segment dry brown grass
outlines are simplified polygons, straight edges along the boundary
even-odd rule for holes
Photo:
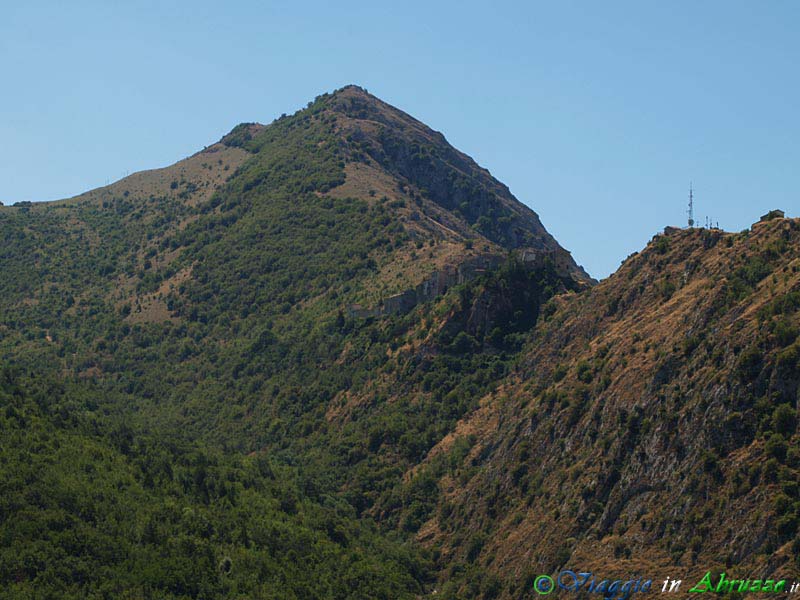
[[[583,486],[596,484],[611,457],[587,440],[583,432],[604,427],[623,435],[616,421],[617,412],[644,406],[658,433],[639,447],[668,479],[685,487],[687,480],[677,472],[687,465],[653,443],[672,434],[656,419],[657,408],[642,403],[653,394],[647,390],[666,355],[681,354],[688,337],[701,332],[723,348],[747,348],[762,334],[756,313],[785,292],[800,290],[799,247],[800,220],[779,220],[755,226],[749,235],[723,234],[713,247],[705,247],[699,231],[679,231],[671,235],[669,252],[662,256],[649,248],[590,291],[558,297],[554,316],[540,324],[520,373],[491,395],[481,399],[480,406],[429,452],[426,463],[449,450],[457,437],[472,435],[478,438],[465,462],[477,461],[481,466],[477,474],[465,483],[447,475],[439,482],[443,495],[465,518],[458,531],[479,530],[486,520],[486,496],[496,485],[507,491],[510,471],[517,465],[514,449],[523,438],[531,443],[536,471],[547,474],[531,505],[509,493],[510,504],[496,517],[481,557],[491,557],[490,569],[506,576],[544,568],[562,545],[572,550],[571,566],[613,576],[673,576],[698,579],[708,569],[720,566],[731,547],[747,547],[762,530],[770,536],[771,501],[779,491],[777,484],[761,484],[746,493],[728,499],[728,484],[708,485],[711,528],[703,534],[703,550],[694,563],[688,546],[680,555],[680,574],[675,569],[676,558],[653,534],[653,524],[696,510],[699,492],[691,495],[672,485],[641,491],[625,501],[622,495],[632,475],[649,480],[632,461],[608,500],[620,503],[620,513],[608,531],[600,532],[595,523],[579,529],[570,510],[582,506],[579,493]],[[670,385],[679,385],[685,396],[678,406],[681,429],[703,431],[694,411],[705,396],[713,406],[717,394],[729,394],[736,357],[727,357],[720,368],[704,360],[682,369]],[[726,312],[715,309],[728,274],[781,238],[789,241],[790,247],[774,276],[765,277],[744,300]],[[572,430],[563,428],[564,415],[557,407],[551,419],[541,401],[542,391],[562,392],[568,400],[586,385],[577,380],[576,365],[583,360],[593,365],[603,348],[605,369],[612,375],[608,387],[594,393]],[[743,467],[763,461],[763,441],[757,439],[719,459],[726,481]],[[463,557],[463,546],[433,518],[420,529],[417,540],[441,548],[444,556]],[[788,542],[771,555],[749,555],[746,567],[750,573],[775,570],[784,577],[791,573],[791,551]],[[678,285],[673,295],[664,301],[654,291],[667,275]],[[696,446],[703,437],[696,435],[687,441],[689,457],[701,454],[707,446]],[[609,301],[622,295],[628,304],[609,315]],[[558,383],[551,378],[557,364],[567,365],[567,375]],[[667,536],[676,540],[693,535],[689,526]],[[631,550],[630,558],[614,554],[618,543]],[[551,422],[555,429],[547,440],[541,436]],[[515,426],[540,421],[536,429]]]
[[[210,146],[204,150],[167,167],[143,171],[135,173],[107,186],[100,187],[71,198],[48,204],[55,205],[77,203],[87,201],[97,203],[113,198],[125,197],[126,192],[131,199],[145,199],[151,196],[173,198],[193,206],[209,199],[218,186],[222,184],[251,155],[240,148],[228,147],[218,143]],[[185,199],[179,198],[183,187],[180,182],[190,182],[197,186],[197,190]],[[177,188],[172,188],[173,181],[179,184]]]

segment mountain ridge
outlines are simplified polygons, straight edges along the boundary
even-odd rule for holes
[[[712,230],[668,230],[623,264],[615,274],[581,294],[556,297],[526,351],[526,357],[505,387],[506,400],[501,405],[493,394],[428,455],[433,462],[459,437],[475,436],[465,464],[489,454],[474,480],[443,478],[448,507],[419,531],[420,540],[446,539],[454,518],[466,530],[489,530],[473,560],[493,562],[499,571],[516,571],[524,580],[527,563],[542,564],[554,569],[576,563],[589,570],[671,569],[678,565],[698,578],[709,568],[730,569],[732,565],[785,578],[797,577],[796,534],[799,504],[795,487],[800,459],[796,451],[797,365],[796,361],[799,219],[781,219],[756,223],[751,231],[735,234]],[[731,514],[738,515],[737,527],[713,527]]]
[[[800,221],[777,216],[738,234],[713,230],[668,228],[606,280],[594,284],[510,191],[430,128],[357,88],[346,87],[268,125],[240,124],[215,144],[167,169],[141,173],[67,201],[0,208],[0,427],[15,443],[0,446],[4,483],[0,581],[18,595],[46,591],[64,598],[101,594],[179,598],[276,595],[281,581],[287,597],[514,598],[531,598],[534,577],[568,565],[614,571],[740,567],[783,576],[797,575],[798,481],[797,428]],[[129,560],[109,549],[124,530]],[[732,512],[739,527],[711,528]],[[303,575],[322,564],[318,581]],[[133,514],[130,531],[120,515]]]

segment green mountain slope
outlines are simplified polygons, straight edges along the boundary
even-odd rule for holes
[[[737,235],[704,230],[669,231],[600,285],[593,282],[506,187],[422,123],[351,85],[268,125],[240,124],[217,143],[171,167],[142,173],[66,201],[0,208],[0,359],[4,366],[1,410],[3,583],[11,597],[342,598],[531,598],[530,578],[563,566],[643,570],[737,565],[773,575],[796,572],[798,504],[796,438],[797,222],[779,218]],[[713,528],[733,513],[739,527]]]
[[[34,524],[27,533],[9,529],[6,547],[12,554],[30,542],[43,550],[42,560],[31,568],[6,572],[19,591],[45,589],[80,595],[133,568],[124,556],[103,554],[91,578],[53,573],[54,564],[68,552],[41,512],[63,508],[60,518],[105,546],[124,535],[118,506],[128,506],[143,524],[157,517],[143,506],[179,506],[202,514],[220,533],[203,542],[205,565],[226,557],[257,561],[264,546],[251,550],[229,531],[265,512],[264,522],[287,522],[285,538],[316,539],[307,521],[324,518],[329,502],[341,512],[347,539],[320,540],[325,560],[338,560],[344,546],[376,560],[363,568],[389,576],[364,597],[387,597],[384,589],[421,590],[427,577],[421,548],[401,546],[428,516],[433,501],[425,477],[407,483],[403,478],[508,369],[520,347],[519,337],[535,323],[537,305],[556,292],[586,285],[587,277],[543,229],[537,218],[485,172],[420,123],[353,87],[319,98],[302,111],[266,126],[244,124],[204,151],[172,167],[134,175],[110,186],[61,202],[1,208],[0,353],[4,362],[35,374],[21,389],[49,380],[76,389],[94,405],[89,415],[79,401],[63,418],[77,421],[78,432],[54,430],[58,445],[72,435],[71,455],[43,445],[40,454],[49,469],[34,468],[23,487],[44,489],[43,495],[73,495],[67,507],[33,506],[25,497],[8,510],[7,525],[29,511]],[[151,464],[213,464],[227,474],[221,477],[256,494],[234,524],[216,504],[228,502],[149,469]],[[177,584],[163,567],[140,581],[134,573],[115,589],[200,597],[264,589],[272,578],[230,584],[217,572],[190,588]],[[110,526],[99,529],[81,513],[91,482],[70,465],[101,461],[111,480],[123,479],[131,484],[92,501]],[[136,536],[119,551],[149,566],[160,551],[179,562],[194,555],[171,547],[173,537],[188,534],[178,522],[153,541]],[[436,320],[414,303],[378,320],[354,316],[353,306],[376,307],[389,314],[393,294],[416,289],[417,302],[437,302]],[[246,454],[275,466],[276,481],[250,485]],[[268,498],[292,493],[312,517],[284,516]],[[302,562],[289,559],[274,568],[298,590],[307,585]],[[514,249],[539,251],[534,271],[512,260],[503,271],[483,273],[487,267],[504,264]],[[468,317],[468,305],[479,297],[496,305],[480,332]],[[385,158],[368,145],[375,120],[384,120],[379,138],[388,151],[408,155],[407,164]],[[4,425],[21,447],[36,443],[35,429],[15,429],[13,419]],[[419,366],[392,356],[402,343],[420,345]],[[350,597],[332,573],[330,593],[316,587],[305,597]],[[38,428],[51,429],[51,408],[43,398]],[[7,472],[16,473],[24,462],[11,445]],[[453,192],[425,188],[442,176],[452,182]],[[114,440],[120,427],[133,439],[122,452]],[[369,527],[373,518],[381,521],[381,539]],[[322,560],[302,542],[307,561]],[[140,453],[132,460],[126,448],[132,445]],[[52,470],[68,474],[53,481]]]
[[[195,445],[136,433],[121,420],[109,419],[95,401],[100,392],[89,384],[59,383],[7,369],[0,374],[0,399],[5,410],[0,415],[2,478],[0,482],[1,598],[327,598],[337,597],[414,598],[421,592],[430,572],[429,560],[399,541],[379,536],[376,526],[363,519],[357,520],[351,507],[329,495],[312,502],[302,491],[303,482],[267,457],[224,456]]]

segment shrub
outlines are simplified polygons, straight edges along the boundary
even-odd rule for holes
[[[476,338],[463,331],[462,331],[457,334],[449,348],[451,352],[458,354],[462,354],[476,351],[480,345]]]
[[[797,515],[791,514],[787,514],[782,516],[778,519],[776,527],[779,536],[782,541],[786,541],[792,538],[798,530],[798,519]]]
[[[776,433],[788,438],[794,433],[796,426],[796,411],[791,406],[784,404],[777,406],[772,416],[773,429]]]
[[[785,319],[782,319],[775,324],[774,332],[779,346],[784,347],[788,346],[796,340],[798,336],[798,329]]]
[[[676,290],[676,285],[666,277],[661,282],[658,287],[658,291],[664,300],[667,300],[672,297]]]
[[[583,360],[577,364],[576,371],[577,377],[581,382],[588,383],[592,381],[594,373],[592,367],[587,361]]]
[[[737,373],[741,381],[744,383],[752,381],[757,377],[760,372],[763,358],[759,349],[755,347],[751,347],[741,354],[737,363]]]
[[[768,457],[774,458],[782,462],[785,460],[788,447],[784,437],[776,433],[770,437],[765,446],[765,450]]]
[[[767,460],[763,467],[762,476],[764,481],[768,483],[775,483],[777,480],[779,468],[779,462],[774,458],[770,458],[772,459]]]
[[[654,243],[653,247],[656,252],[661,255],[666,254],[670,247],[670,241],[668,237],[664,236],[659,236]]]

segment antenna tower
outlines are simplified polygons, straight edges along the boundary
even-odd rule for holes
[[[693,191],[691,182],[690,181],[689,198],[689,203],[687,212],[688,214],[688,227],[690,228],[694,226],[695,220],[694,222],[693,203]]]

